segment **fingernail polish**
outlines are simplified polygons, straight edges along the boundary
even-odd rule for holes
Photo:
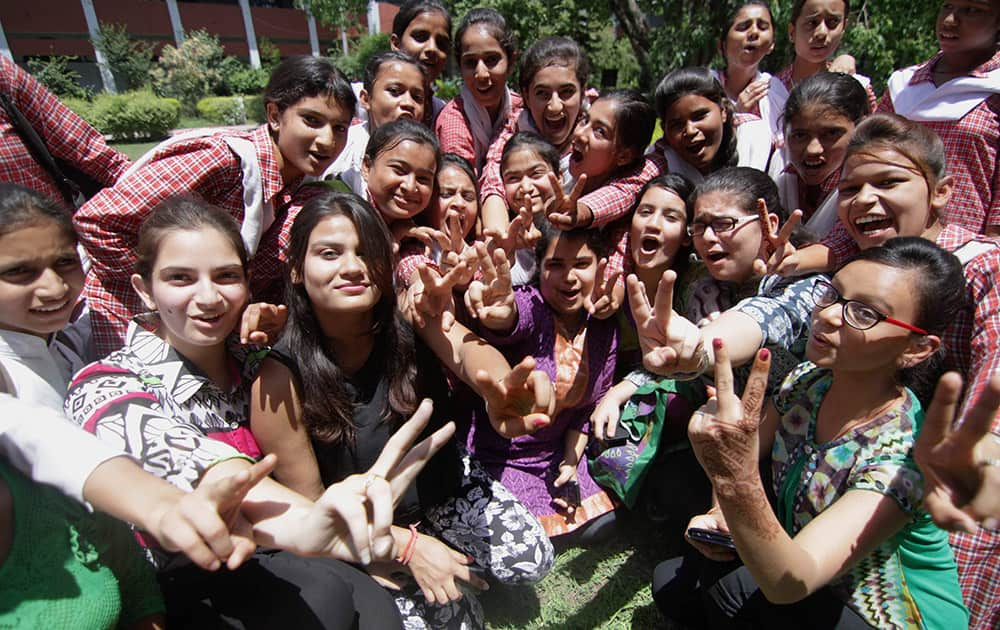
[[[762,348],[759,352],[759,356],[761,360],[766,360],[770,358],[770,351],[766,348]]]
[[[720,338],[714,338],[713,341],[713,348],[717,350],[721,349],[723,346],[723,340]]]

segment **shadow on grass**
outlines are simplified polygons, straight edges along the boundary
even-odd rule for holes
[[[491,584],[490,590],[480,596],[486,617],[489,621],[491,627],[501,627],[520,628],[527,627],[541,615],[541,605],[535,585],[510,586]]]

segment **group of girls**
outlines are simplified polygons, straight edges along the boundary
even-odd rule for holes
[[[0,188],[0,288],[23,287],[0,310],[5,372],[18,398],[54,409],[185,492],[238,479],[249,487],[237,506],[260,549],[222,571],[210,572],[144,539],[159,576],[117,581],[145,594],[116,614],[123,623],[160,614],[184,625],[295,623],[310,627],[483,627],[476,593],[495,583],[534,583],[551,569],[554,540],[587,546],[616,533],[617,513],[658,488],[660,514],[732,536],[739,562],[729,551],[691,538],[695,553],[657,568],[653,591],[665,614],[691,625],[815,624],[834,627],[913,626],[990,627],[998,621],[996,535],[953,535],[957,558],[922,506],[924,482],[910,454],[940,367],[959,370],[976,400],[998,367],[1000,250],[990,238],[997,199],[997,1],[944,2],[937,25],[941,53],[915,70],[894,74],[880,107],[909,117],[871,113],[876,100],[866,79],[837,72],[852,60],[834,57],[849,21],[848,0],[796,0],[788,27],[796,59],[773,77],[758,68],[774,46],[774,20],[766,2],[751,1],[734,11],[720,38],[724,69],[684,68],[667,73],[649,101],[633,89],[598,93],[588,86],[589,62],[577,42],[556,36],[533,42],[521,55],[502,15],[491,9],[472,9],[451,36],[451,15],[435,0],[410,0],[393,20],[392,50],[372,57],[355,87],[327,59],[290,57],[276,68],[264,94],[267,120],[257,131],[198,134],[163,143],[68,219],[41,196],[15,187]],[[24,481],[0,468],[0,559]],[[460,96],[445,105],[432,92],[452,50],[463,80]],[[692,504],[677,498],[699,484],[707,491]],[[507,85],[518,61],[520,95]],[[658,118],[664,135],[651,146]]]

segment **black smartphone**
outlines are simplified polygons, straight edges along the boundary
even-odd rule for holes
[[[578,482],[572,479],[561,486],[553,488],[555,491],[554,498],[561,498],[568,504],[574,507],[578,507],[581,502],[580,488]]]
[[[687,536],[691,539],[700,542],[726,548],[735,551],[736,548],[730,535],[720,531],[693,527],[687,530]]]
[[[619,422],[616,426],[615,431],[613,435],[606,435],[603,441],[606,448],[609,448],[624,445],[627,441],[629,437],[629,431]]]

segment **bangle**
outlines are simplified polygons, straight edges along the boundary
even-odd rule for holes
[[[675,381],[689,381],[694,380],[702,376],[708,369],[710,361],[708,353],[702,344],[698,346],[699,355],[699,362],[696,370],[692,372],[680,372],[669,375]]]
[[[415,550],[416,541],[418,536],[417,526],[419,523],[409,525],[410,537],[400,556],[395,560],[405,566],[409,564]]]

